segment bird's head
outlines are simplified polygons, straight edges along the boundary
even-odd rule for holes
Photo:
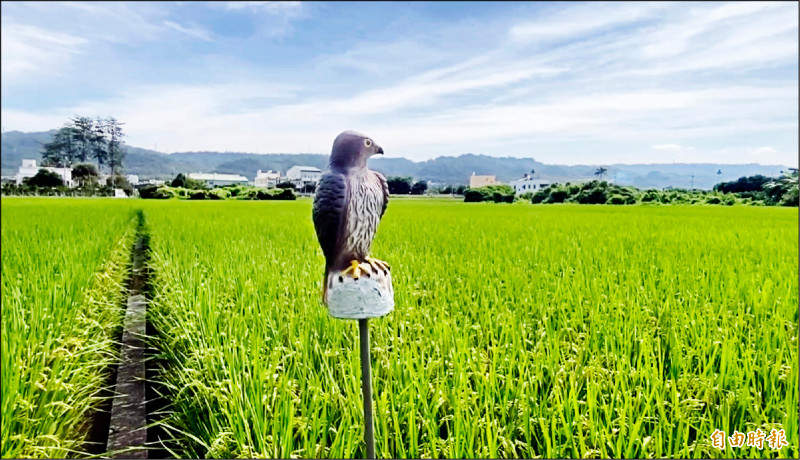
[[[366,167],[367,158],[375,154],[383,154],[384,150],[370,138],[361,133],[354,131],[345,131],[338,135],[334,141],[329,163],[331,169],[347,169],[353,167]]]

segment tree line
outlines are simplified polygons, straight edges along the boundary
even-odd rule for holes
[[[428,187],[427,181],[420,181],[414,182],[412,177],[389,177],[387,180],[387,184],[390,194],[407,195],[409,194],[414,195],[422,195],[427,191]]]
[[[528,199],[534,204],[567,203],[627,205],[634,204],[694,204],[733,205],[738,204],[760,206],[798,206],[798,173],[796,168],[783,173],[780,178],[770,178],[760,175],[740,178],[735,181],[718,183],[712,191],[692,189],[654,189],[640,190],[631,186],[621,186],[598,180],[581,183],[557,183],[536,192],[522,195],[517,198]]]
[[[122,128],[123,124],[113,117],[93,119],[85,116],[75,116],[56,132],[52,141],[43,145],[42,159],[44,166],[70,167],[74,164],[85,163],[90,160],[96,161],[99,167],[108,166],[113,176],[122,169],[125,153],[122,147],[125,135]]]

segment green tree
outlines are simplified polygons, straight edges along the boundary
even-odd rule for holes
[[[104,121],[100,118],[98,118],[94,125],[92,150],[91,155],[97,162],[99,167],[101,168],[109,162],[109,155],[108,140],[106,136],[106,129]]]
[[[42,165],[47,166],[65,167],[68,164],[69,160],[65,151],[64,146],[55,135],[53,141],[43,144],[43,150],[41,153],[42,161]]]
[[[387,180],[388,189],[390,194],[407,195],[411,192],[413,178],[409,177],[389,177]]]
[[[181,187],[196,190],[200,190],[207,189],[208,187],[205,181],[194,179],[190,177],[185,176],[183,173],[179,173],[173,180],[170,185],[173,187]]]
[[[51,142],[43,144],[42,156],[44,165],[67,167],[77,162],[84,163],[90,158],[95,158],[100,168],[107,164],[111,169],[112,173],[116,174],[123,164],[125,152],[122,146],[125,134],[122,130],[122,124],[113,117],[93,121],[91,118],[77,115],[56,132]]]
[[[125,152],[122,146],[125,135],[122,129],[123,122],[121,123],[113,117],[109,117],[103,121],[103,131],[107,140],[107,152],[108,156],[107,161],[112,173],[117,174],[122,167],[125,156]]]
[[[88,117],[76,116],[71,120],[71,124],[75,145],[75,160],[84,163],[92,155],[94,148],[94,144],[96,141],[96,134],[93,120]]]
[[[74,166],[72,169],[72,173],[73,179],[75,179],[81,187],[85,187],[88,183],[95,183],[99,177],[99,173],[97,168],[94,164],[88,163],[82,163]]]
[[[133,188],[125,176],[118,174],[114,174],[107,178],[106,185],[112,188],[118,188],[123,189],[128,196],[133,195]]]
[[[512,203],[515,198],[515,191],[513,187],[504,184],[502,185],[493,185],[475,188],[468,188],[464,193],[464,202],[473,202],[492,201],[496,203]]]
[[[767,183],[764,187],[770,199],[770,204],[780,204],[786,206],[798,206],[800,186],[800,181],[797,169],[793,169],[784,173],[780,178]]]
[[[42,158],[44,166],[68,167],[74,162],[78,155],[78,145],[75,139],[77,131],[71,124],[66,124],[56,132],[51,142],[43,144]]]
[[[176,187],[185,187],[186,176],[182,173],[179,173],[172,181],[169,186]]]
[[[713,190],[725,193],[755,192],[764,190],[765,183],[766,184],[772,180],[770,178],[762,175],[754,175],[756,176],[742,177],[735,181],[717,183],[714,187]]]
[[[45,169],[40,169],[36,175],[24,179],[23,183],[30,186],[43,187],[54,187],[63,186],[64,183],[60,175],[54,172],[49,171]]]
[[[428,189],[428,185],[426,181],[422,180],[424,181],[419,181],[413,184],[410,190],[410,194],[415,195],[423,195],[426,191]]]

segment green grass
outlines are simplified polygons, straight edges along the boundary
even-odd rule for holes
[[[115,338],[121,324],[124,289],[121,284],[125,278],[133,234],[133,215],[130,207],[110,200],[23,198],[2,198],[2,445],[0,452],[2,458],[42,457],[61,458],[83,455],[83,443],[88,431],[88,414],[101,403],[100,389],[104,388],[111,365],[117,362]]]
[[[389,316],[371,321],[377,453],[380,457],[798,457],[798,209],[691,207],[616,207],[466,204],[441,200],[392,200],[373,247],[373,255],[392,264],[397,306]],[[310,199],[293,202],[142,202],[150,226],[155,298],[149,313],[161,334],[156,342],[168,364],[162,378],[170,390],[173,412],[164,423],[178,439],[180,456],[357,457],[364,455],[357,323],[332,319],[319,301],[323,262],[310,218]],[[715,429],[744,431],[785,429],[790,446],[780,451],[711,447],[709,437]]]

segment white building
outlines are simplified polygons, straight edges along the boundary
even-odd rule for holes
[[[153,179],[147,179],[149,180],[142,181],[138,184],[141,185],[154,185],[158,186],[163,185],[167,182],[163,180]]]
[[[127,181],[132,185],[134,186],[139,184],[139,179],[138,175],[136,175],[130,174],[126,176]]]
[[[36,166],[36,160],[32,159],[23,159],[21,164],[15,177],[16,184],[20,186],[25,178],[32,177],[36,175],[40,169],[44,169],[48,171],[53,172],[59,175],[66,186],[73,187],[74,183],[72,179],[72,172],[70,168],[66,167],[52,167]]]
[[[248,179],[243,176],[234,174],[202,173],[190,173],[189,178],[206,182],[210,187],[230,185],[248,185]]]
[[[323,172],[318,168],[307,166],[294,166],[287,171],[286,176],[287,181],[289,181],[295,184],[295,186],[299,188],[307,184],[316,184],[319,180]]]
[[[280,180],[280,172],[274,172],[271,170],[264,172],[258,169],[254,182],[255,187],[268,188],[275,188]]]
[[[535,179],[531,176],[526,175],[526,176],[519,180],[513,181],[508,184],[515,188],[516,194],[523,194],[529,192],[535,193],[540,190],[548,187],[552,184],[549,180]]]

